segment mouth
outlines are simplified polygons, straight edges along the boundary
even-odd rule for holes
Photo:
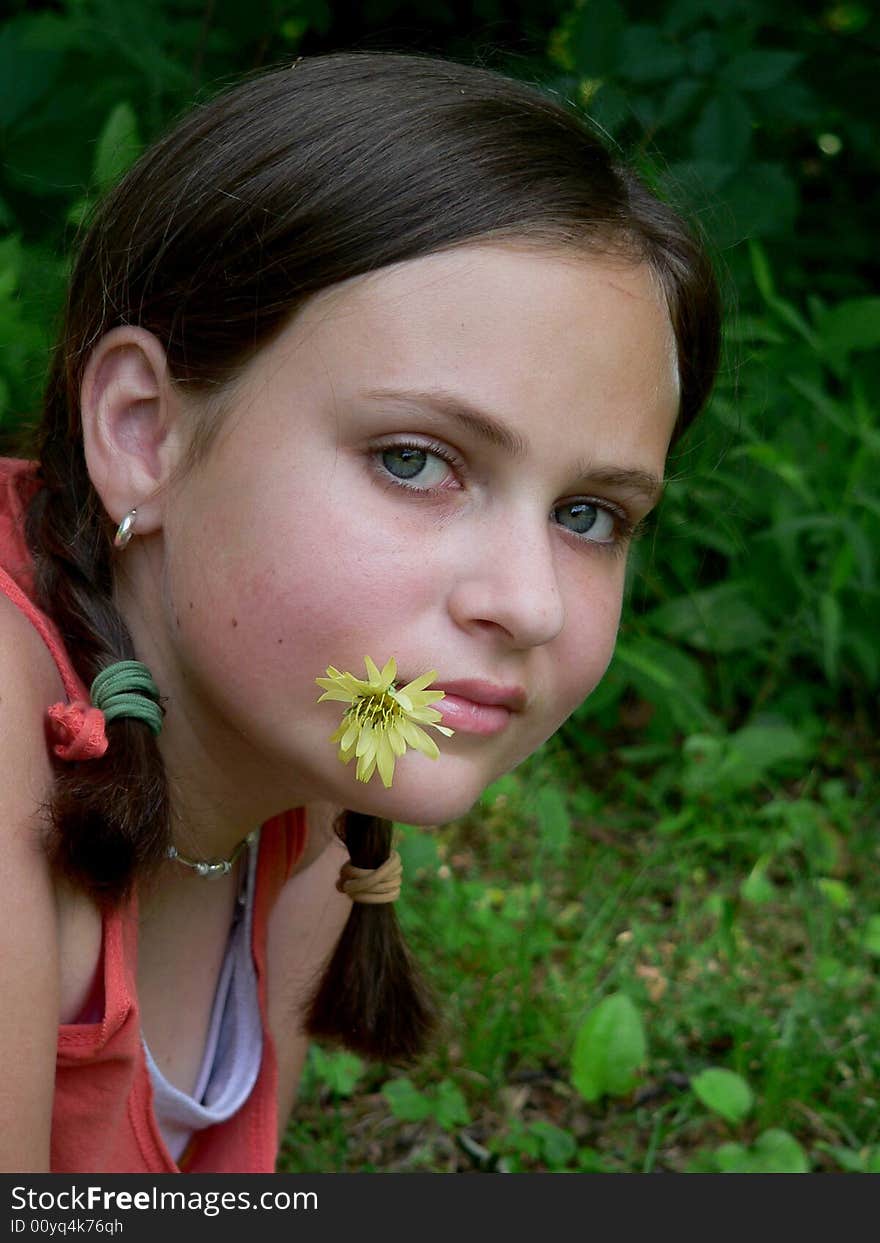
[[[445,698],[436,702],[431,706],[441,713],[443,724],[457,732],[488,736],[501,732],[508,724],[512,715],[524,709],[526,698],[525,692],[521,687],[501,685],[479,680],[463,680],[438,683],[436,689],[444,691]]]

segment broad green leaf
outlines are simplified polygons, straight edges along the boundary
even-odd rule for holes
[[[736,1124],[744,1120],[752,1110],[754,1103],[754,1096],[747,1082],[739,1075],[729,1070],[721,1068],[708,1068],[691,1079],[691,1087],[697,1097],[706,1107],[732,1124]]]
[[[821,877],[816,880],[816,885],[819,890],[832,906],[839,910],[845,911],[851,909],[854,901],[851,889],[843,881],[828,877]]]
[[[117,181],[139,154],[141,146],[135,114],[129,103],[123,101],[113,109],[106,121],[98,140],[94,168],[94,177],[98,189],[104,190]]]
[[[722,160],[739,168],[746,159],[751,142],[752,120],[751,110],[740,94],[732,91],[725,91],[710,95],[692,132],[692,150],[695,158],[705,160]]]
[[[628,996],[622,993],[615,993],[603,999],[588,1016],[577,1032],[572,1058],[572,1084],[586,1101],[595,1101],[606,1095],[617,1096],[627,1094],[635,1084],[646,1057],[646,1039],[640,1014]]]
[[[742,883],[740,887],[740,893],[743,899],[753,905],[765,905],[775,900],[778,895],[776,887],[767,875],[767,870],[772,858],[764,854],[755,864],[749,875]]]
[[[670,601],[655,610],[646,617],[649,624],[670,638],[675,638],[697,649],[722,653],[740,650],[751,650],[769,640],[770,630],[764,619],[746,599],[744,585],[736,583],[726,583]]]
[[[559,862],[563,860],[568,849],[571,835],[571,821],[563,794],[556,784],[549,783],[540,785],[535,794],[535,801],[541,846],[551,858]]]
[[[786,1131],[779,1129],[771,1129],[761,1134],[749,1149],[737,1144],[722,1145],[715,1154],[718,1167],[722,1172],[739,1173],[780,1173],[797,1174],[809,1172],[809,1162],[800,1144]]]
[[[346,1050],[327,1052],[317,1045],[312,1045],[310,1052],[313,1067],[317,1078],[328,1087],[337,1096],[346,1097],[351,1095],[364,1071],[364,1062],[356,1055]]]
[[[458,1087],[451,1080],[445,1079],[437,1087],[435,1099],[432,1103],[432,1111],[439,1125],[445,1130],[452,1130],[459,1126],[466,1125],[471,1121],[464,1096]]]
[[[821,317],[818,327],[819,338],[828,351],[847,353],[853,351],[873,350],[880,347],[880,297],[866,297],[842,301],[830,309]]]
[[[684,117],[704,90],[703,84],[696,79],[684,78],[670,84],[668,89],[664,90],[658,119],[658,128],[676,124]]]
[[[732,217],[725,234],[735,241],[756,237],[779,238],[789,234],[799,207],[798,186],[782,163],[748,161],[747,174],[733,177],[723,188],[724,213]]]
[[[738,89],[746,91],[763,91],[775,86],[788,77],[803,58],[800,53],[774,50],[752,49],[735,56],[729,61],[722,74],[723,79]]]
[[[863,944],[866,950],[873,955],[880,957],[880,914],[870,915],[867,921],[864,929],[863,938]]]
[[[27,115],[37,101],[49,91],[61,66],[70,36],[71,24],[54,14],[44,13],[37,15],[20,17],[4,23],[0,29],[0,128],[11,126]]]
[[[689,731],[697,724],[709,731],[717,729],[717,722],[706,706],[707,693],[704,673],[698,661],[693,656],[668,642],[647,635],[630,641],[624,640],[618,642],[612,666],[615,673],[623,673],[643,698],[655,704],[658,710],[668,713],[678,726]]]
[[[795,760],[804,760],[813,752],[809,739],[785,722],[748,725],[725,739],[698,733],[687,738],[682,749],[686,763],[681,776],[682,788],[692,794],[703,794],[717,801],[755,786],[770,772]]]
[[[620,53],[620,73],[623,78],[635,83],[649,83],[666,81],[681,73],[685,60],[683,52],[666,38],[658,26],[637,24],[626,27],[622,35]]]
[[[574,1158],[577,1152],[577,1142],[571,1133],[545,1120],[540,1120],[530,1124],[529,1128],[532,1134],[540,1140],[541,1154],[548,1165],[555,1167],[563,1167],[569,1164]]]
[[[434,1113],[433,1102],[424,1094],[418,1090],[408,1078],[402,1077],[390,1081],[383,1085],[381,1091],[395,1117],[403,1121],[421,1121],[429,1117]]]
[[[567,45],[574,64],[575,71],[581,76],[603,77],[614,73],[619,64],[621,37],[626,26],[626,16],[622,7],[616,0],[586,0],[571,17]]]

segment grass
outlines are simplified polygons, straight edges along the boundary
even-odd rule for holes
[[[444,1001],[445,1029],[433,1053],[409,1071],[362,1063],[343,1051],[314,1049],[278,1166],[285,1171],[514,1171],[695,1172],[731,1168],[807,1169],[816,1172],[880,1170],[880,843],[876,830],[880,785],[870,732],[842,721],[832,722],[808,772],[720,797],[692,792],[675,762],[621,764],[619,747],[577,757],[558,740],[489,789],[468,817],[432,831],[400,827],[407,880],[400,911],[410,940]],[[587,1101],[571,1082],[575,1034],[604,997],[630,998],[647,1047],[627,1085]],[[691,1083],[706,1068],[731,1070],[751,1088],[752,1106],[732,1119],[700,1098]],[[613,1031],[602,1056],[620,1056],[626,1033]]]

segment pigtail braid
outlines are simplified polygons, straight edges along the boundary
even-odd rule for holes
[[[355,903],[337,947],[312,999],[306,1021],[306,1032],[315,1038],[338,1040],[355,1052],[384,1061],[410,1061],[423,1052],[437,1024],[434,1002],[405,944],[393,903],[371,905]],[[348,849],[353,865],[373,869],[385,861],[391,850],[392,822],[350,811],[344,812],[336,832]]]
[[[48,811],[45,847],[52,865],[89,893],[103,909],[125,902],[136,879],[154,872],[170,843],[170,815],[167,778],[155,735],[139,721],[122,717],[107,724],[108,748],[103,757],[82,762],[57,763]],[[64,402],[58,400],[61,384],[50,381],[46,414],[38,450],[40,488],[30,502],[25,532],[34,560],[36,601],[54,619],[77,672],[87,687],[101,670],[116,661],[135,658],[131,636],[113,601],[112,539],[107,520],[87,473],[81,446],[71,444],[66,434],[67,416]]]

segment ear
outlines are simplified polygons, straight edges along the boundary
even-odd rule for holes
[[[183,441],[181,403],[171,384],[165,352],[157,338],[142,328],[124,325],[106,334],[94,349],[85,370],[80,395],[85,457],[90,477],[110,517],[118,524],[132,508],[138,508],[136,534],[145,535],[162,527],[162,494],[178,461]]]

